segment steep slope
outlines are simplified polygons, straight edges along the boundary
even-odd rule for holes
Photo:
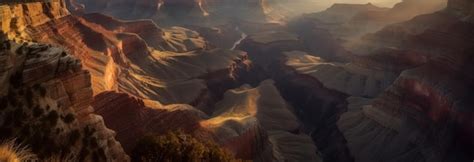
[[[0,140],[4,141],[15,138],[18,143],[26,144],[41,159],[48,158],[52,156],[65,157],[72,155],[76,155],[77,160],[82,161],[96,160],[105,161],[123,161],[128,159],[121,146],[114,138],[115,133],[106,128],[101,117],[93,114],[89,103],[92,99],[92,91],[90,85],[90,74],[86,71],[82,70],[82,66],[78,60],[66,53],[63,49],[49,45],[30,43],[19,44],[1,41],[2,47],[0,51],[0,75],[1,81],[0,98],[0,120]]]
[[[93,96],[112,90],[127,93],[145,99],[154,99],[153,103],[160,106],[178,103],[191,104],[210,113],[213,109],[213,102],[218,99],[221,92],[238,85],[235,79],[239,76],[239,72],[244,72],[249,65],[245,53],[241,52],[212,48],[198,33],[188,29],[177,27],[162,29],[152,22],[146,20],[131,22],[118,21],[110,17],[99,14],[86,14],[79,16],[65,15],[53,20],[35,24],[23,23],[21,28],[24,35],[14,32],[11,36],[16,38],[20,41],[33,41],[49,43],[62,46],[79,59],[89,73],[82,78],[88,91],[82,90],[71,97],[81,108],[78,114],[86,115],[92,111],[88,106]],[[93,122],[91,126],[103,129],[100,124],[100,118],[86,119],[86,122]],[[79,87],[83,84],[76,82],[75,77],[69,77],[69,83]],[[108,132],[102,139],[113,140],[113,133]],[[168,119],[172,120],[185,116],[185,114],[178,114]],[[1,30],[6,31],[17,30],[13,25]],[[119,133],[118,140],[128,139]],[[121,98],[112,98],[112,102],[119,102]],[[163,127],[157,127],[156,130],[169,131]],[[22,6],[36,5],[36,3],[26,3]],[[125,144],[127,151],[131,146],[126,142]],[[26,15],[25,19],[31,19],[31,15]],[[121,152],[120,156],[127,156]],[[104,110],[108,105],[103,105]],[[38,73],[31,74],[44,75]]]
[[[328,55],[309,50],[304,44],[309,36],[308,31],[322,35],[328,35],[326,41],[335,39],[323,29],[294,30],[300,37],[286,37],[282,34],[278,37],[272,36],[272,32],[253,34],[244,39],[239,48],[247,52],[254,63],[253,67],[260,67],[267,76],[274,78],[283,97],[294,106],[298,115],[327,161],[467,161],[472,158],[472,145],[468,136],[472,136],[472,128],[471,94],[472,80],[469,51],[473,49],[472,23],[469,21],[471,8],[456,6],[451,1],[447,9],[436,13],[418,16],[409,21],[387,26],[374,34],[364,36],[362,41],[354,44],[350,50],[356,54],[345,58],[350,63],[341,63],[334,59],[339,53],[332,51]],[[456,3],[471,6],[467,1]],[[342,45],[334,49],[344,50]],[[347,96],[354,96],[345,101]]]
[[[287,59],[285,64],[289,67],[296,70],[297,73],[304,75],[308,75],[319,80],[325,87],[353,96],[368,97],[375,97],[387,88],[394,81],[398,74],[388,71],[362,67],[354,63],[348,63],[326,62],[318,57],[312,56],[304,52],[298,51],[293,51],[289,52],[285,52]]]
[[[290,22],[290,27],[308,41],[314,40],[316,45],[326,41],[334,42],[345,47],[358,42],[360,37],[366,34],[378,31],[387,25],[408,20],[418,15],[430,13],[441,10],[446,6],[447,0],[406,0],[396,4],[393,8],[381,8],[370,4],[335,4],[326,10],[318,13],[307,14],[297,18]],[[323,35],[325,39],[321,40],[311,37],[306,38],[304,34]],[[338,54],[329,50],[329,53]],[[320,51],[324,53],[328,53],[328,51]]]
[[[49,21],[63,17],[69,14],[69,13],[65,7],[64,1],[60,0],[52,0],[49,2],[34,2],[26,4],[22,3],[13,4],[9,5],[4,4],[0,5],[0,22],[1,30],[11,39],[28,39],[29,37],[27,33],[25,33],[26,26],[30,25],[34,26],[42,24]]]
[[[127,0],[114,1],[108,0],[95,1],[89,0],[69,0],[69,6],[78,13],[91,13],[98,12],[122,19],[139,19],[148,18],[156,20],[163,24],[204,24],[206,23],[215,24],[216,22],[227,21],[231,18],[234,18],[248,20],[265,20],[265,10],[264,6],[265,0],[181,0],[139,0],[141,1]]]
[[[29,28],[28,32],[35,41],[58,44],[66,47],[84,63],[86,69],[91,71],[94,95],[104,91],[113,90],[129,93],[142,98],[156,100],[164,104],[183,103],[196,105],[205,104],[213,98],[205,98],[211,94],[207,84],[211,80],[222,80],[224,86],[232,86],[234,73],[239,68],[245,69],[248,63],[245,54],[241,52],[210,48],[202,37],[198,33],[184,28],[176,27],[161,29],[150,21],[122,22],[100,14],[88,14],[81,16],[67,16],[51,22]],[[182,93],[185,88],[187,93]]]
[[[265,80],[257,87],[252,89],[249,85],[245,85],[237,89],[230,90],[226,92],[224,99],[216,104],[217,109],[209,120],[202,122],[203,125],[215,132],[220,140],[227,139],[237,138],[238,135],[242,136],[249,130],[256,126],[261,129],[261,132],[267,134],[269,142],[267,148],[272,150],[273,158],[274,161],[300,161],[304,160],[313,161],[321,161],[316,154],[316,147],[311,143],[311,138],[300,131],[301,126],[296,116],[294,116],[290,107],[281,96],[271,80]],[[235,140],[235,142],[227,142],[226,146],[231,148],[231,150],[244,150],[240,147],[245,147],[246,143],[240,143],[240,140]],[[256,156],[266,156],[262,151],[260,154],[256,154]],[[258,138],[249,140],[260,140]]]
[[[312,141],[319,149],[325,161],[352,161],[351,157],[346,147],[343,136],[336,126],[336,120],[341,112],[345,112],[345,99],[347,95],[328,88],[318,80],[306,74],[301,74],[285,64],[287,59],[286,52],[297,51],[310,51],[301,39],[298,38],[296,34],[289,33],[284,31],[268,31],[249,35],[246,39],[245,38],[237,48],[241,50],[246,51],[253,62],[253,77],[258,78],[270,78],[274,80],[277,88],[281,93],[281,96],[295,108],[293,112],[298,118],[304,126],[302,132],[311,136]],[[261,79],[249,83],[257,86]]]
[[[368,36],[359,48],[359,52],[367,54],[371,57],[387,58],[394,57],[399,60],[411,62],[410,66],[402,66],[402,72],[393,84],[378,97],[368,102],[359,104],[353,101],[347,113],[343,114],[338,122],[338,126],[348,142],[348,146],[356,161],[464,161],[472,160],[473,150],[472,135],[474,128],[472,120],[473,115],[472,104],[472,55],[473,43],[466,43],[473,41],[473,24],[469,20],[471,8],[456,6],[459,5],[472,6],[472,2],[464,1],[450,1],[447,9],[441,12],[417,17],[409,21],[387,27],[373,35]],[[412,59],[420,56],[424,59]],[[386,51],[391,51],[388,57]]]
[[[125,150],[130,153],[137,141],[137,140],[147,134],[153,133],[164,134],[170,131],[174,131],[181,130],[186,133],[191,133],[200,128],[199,121],[206,117],[205,114],[188,105],[171,105],[166,107],[162,107],[151,101],[145,101],[141,99],[133,97],[123,93],[109,92],[104,92],[95,96],[92,106],[95,108],[95,112],[103,116],[106,125],[117,132],[117,140],[123,144]]]
[[[216,104],[216,110],[211,117],[189,105],[171,105],[163,107],[155,102],[135,98],[125,94],[120,94],[113,92],[105,92],[96,96],[92,105],[104,118],[107,126],[118,132],[117,138],[123,145],[128,152],[135,146],[137,140],[147,134],[163,134],[167,132],[180,130],[202,140],[213,140],[234,153],[236,158],[246,160],[266,161],[271,160],[282,161],[291,160],[308,160],[315,161],[319,160],[316,147],[311,143],[311,139],[299,131],[300,125],[289,107],[279,94],[272,81],[265,81],[258,87],[252,88],[247,85],[226,92],[224,99]]]

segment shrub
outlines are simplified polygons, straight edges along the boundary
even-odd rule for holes
[[[10,78],[10,84],[15,88],[19,88],[22,84],[23,80],[23,76],[22,72],[18,71],[19,72],[15,72]]]
[[[37,117],[41,116],[44,112],[45,111],[41,108],[40,107],[38,104],[33,110],[33,116],[37,118]]]
[[[214,143],[208,142],[202,142],[192,137],[181,132],[172,132],[165,135],[159,136],[146,136],[139,140],[137,144],[133,150],[131,155],[132,161],[140,162],[143,161],[184,161],[182,162],[191,161],[205,161],[212,162],[231,161],[233,158],[231,154]]]
[[[83,147],[80,152],[78,158],[78,160],[82,162],[83,160],[84,162],[87,156],[88,154],[89,156],[89,152],[90,153],[88,149]]]
[[[98,141],[97,138],[93,137],[90,137],[89,142],[90,146],[93,148],[98,148],[99,146],[100,145],[96,142]]]
[[[46,120],[51,123],[52,126],[55,126],[57,123],[59,116],[57,112],[57,111],[54,110],[52,111],[47,115]]]
[[[63,119],[64,122],[68,124],[72,123],[75,119],[74,115],[70,113],[66,115]]]
[[[71,146],[75,144],[79,139],[81,135],[79,131],[80,130],[73,130],[69,135],[69,141],[68,141]]]
[[[0,161],[11,162],[30,161],[34,161],[36,160],[36,156],[26,147],[25,146],[17,145],[14,140],[9,140],[0,144]]]

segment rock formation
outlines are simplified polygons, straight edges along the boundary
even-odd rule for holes
[[[283,31],[268,31],[249,35],[238,47],[238,49],[248,52],[249,57],[253,62],[253,66],[256,70],[254,75],[260,75],[269,77],[275,80],[275,85],[281,93],[281,96],[294,107],[294,112],[304,126],[303,132],[309,134],[314,143],[324,156],[324,160],[343,161],[352,160],[344,143],[344,138],[337,128],[334,121],[340,113],[344,112],[345,99],[346,95],[326,87],[318,80],[304,73],[300,74],[290,66],[286,65],[287,59],[285,52],[298,51],[309,51],[305,45],[303,40],[301,40],[294,34]]]
[[[25,32],[25,30],[28,25],[36,26],[52,20],[60,18],[69,14],[69,13],[65,7],[64,1],[60,0],[53,0],[49,2],[34,2],[26,4],[21,3],[9,5],[0,5],[0,21],[1,31],[5,33],[11,39],[26,39],[30,37]]]
[[[324,61],[318,57],[312,56],[304,52],[298,51],[293,51],[289,52],[285,52],[287,59],[286,65],[296,70],[297,73],[310,76],[317,79],[326,87],[352,96],[371,97],[369,98],[375,97],[387,88],[394,81],[397,76],[397,73],[392,73],[388,71],[372,69],[356,65],[353,63],[339,63],[335,62],[333,63]]]
[[[472,136],[472,110],[467,107],[472,107],[469,90],[472,86],[471,65],[472,57],[468,54],[473,48],[472,44],[463,42],[472,42],[472,31],[473,24],[468,21],[469,14],[458,14],[463,12],[456,7],[452,7],[453,1],[450,1],[451,6],[443,11],[417,17],[409,21],[387,27],[373,35],[368,35],[358,48],[357,52],[380,58],[389,54],[399,60],[405,60],[408,66],[399,66],[402,72],[393,84],[376,98],[362,104],[356,100],[350,100],[349,111],[341,116],[338,126],[348,142],[348,146],[356,161],[451,161],[469,161],[472,157],[473,143],[465,136]],[[464,4],[471,4],[465,0]],[[371,46],[369,42],[374,42]]]
[[[115,90],[129,93],[142,98],[156,100],[164,104],[183,103],[196,105],[200,103],[205,103],[203,96],[208,95],[207,81],[214,79],[228,80],[232,84],[233,73],[238,68],[246,68],[247,64],[245,54],[240,52],[220,49],[209,48],[205,40],[196,32],[180,27],[174,27],[166,29],[158,28],[152,21],[122,22],[100,14],[87,14],[82,16],[67,16],[56,21],[30,28],[29,33],[35,41],[57,44],[67,47],[73,54],[81,59],[86,69],[91,71],[94,94],[98,94],[104,91]],[[181,93],[185,88],[188,93]],[[39,33],[50,33],[45,35]],[[216,62],[211,64],[208,62]]]
[[[224,99],[216,104],[216,110],[208,121],[202,121],[202,125],[212,130],[220,140],[236,139],[238,135],[242,136],[255,127],[262,129],[260,132],[265,133],[268,137],[269,143],[267,143],[266,149],[270,149],[273,156],[273,161],[300,161],[304,160],[315,161],[321,161],[316,154],[316,147],[311,143],[311,138],[300,131],[301,126],[297,118],[293,115],[291,108],[281,96],[271,80],[262,81],[259,86],[255,88],[245,85],[237,89],[230,90],[224,95]],[[248,144],[236,141],[231,143],[227,142],[226,146],[231,148],[231,150],[244,150],[238,147],[243,147]],[[263,151],[256,155],[259,156],[266,155]],[[261,141],[255,141],[263,144],[265,144]],[[262,151],[258,149],[255,151]]]
[[[0,134],[2,140],[17,134],[32,147],[34,152],[43,156],[58,154],[65,156],[70,152],[78,154],[81,161],[125,161],[138,140],[148,134],[160,135],[179,130],[203,141],[212,141],[231,152],[237,159],[259,161],[417,161],[471,161],[472,157],[474,129],[472,107],[473,67],[473,4],[468,0],[449,0],[447,8],[444,0],[428,1],[405,0],[391,8],[382,8],[369,4],[336,4],[324,12],[304,15],[287,23],[265,21],[273,18],[283,20],[270,6],[276,1],[250,0],[208,0],[204,1],[184,0],[98,0],[71,0],[66,3],[62,1],[22,3],[0,5],[1,31],[7,33],[7,37],[23,44],[2,43],[0,53]],[[40,147],[38,141],[46,143],[51,147]],[[71,15],[65,8],[66,4],[71,10]],[[119,20],[113,17],[128,19],[132,21]],[[187,24],[181,28],[175,24]],[[50,133],[60,134],[53,138]],[[42,140],[33,140],[40,135]],[[46,45],[31,42],[53,44]],[[46,131],[35,131],[40,128]]]
[[[181,130],[203,140],[213,140],[232,151],[238,159],[249,160],[274,160],[281,161],[310,159],[315,162],[319,159],[316,148],[312,143],[310,138],[299,131],[300,125],[296,117],[291,113],[291,109],[279,94],[272,81],[265,81],[258,87],[252,88],[247,85],[226,92],[224,99],[216,104],[216,111],[210,116],[189,105],[171,105],[163,107],[155,102],[138,99],[125,94],[120,94],[112,92],[107,92],[97,95],[92,105],[96,108],[96,112],[104,117],[106,126],[118,132],[117,138],[123,145],[128,152],[134,147],[137,139],[149,133],[164,134],[169,131]]]
[[[335,42],[338,44],[345,46],[349,46],[354,43],[358,42],[360,37],[366,34],[378,31],[387,25],[408,20],[418,15],[430,13],[443,9],[446,5],[446,0],[433,0],[435,1],[423,0],[418,1],[410,0],[406,0],[397,4],[392,8],[381,8],[370,4],[336,4],[324,11],[317,13],[303,15],[290,22],[290,26],[300,34],[304,39],[306,34],[311,34],[322,38],[312,38],[314,37],[305,38],[309,41],[316,42],[313,46],[319,46],[327,48],[332,46],[324,46],[318,45],[327,42]],[[344,55],[345,53],[332,50],[326,51],[319,49],[323,54],[330,53],[333,55]]]
[[[114,1],[108,0],[95,1],[89,0],[69,0],[70,7],[80,13],[91,13],[98,12],[113,16],[114,17],[124,19],[136,19],[149,18],[157,20],[161,23],[170,24],[202,24],[202,21],[213,24],[220,21],[228,21],[229,18],[235,18],[247,20],[265,20],[265,10],[264,6],[265,0],[191,0],[139,0],[141,1],[127,0]]]
[[[27,144],[40,159],[48,158],[52,156],[63,157],[75,155],[78,160],[124,161],[128,159],[121,146],[114,138],[114,132],[106,128],[101,117],[92,113],[93,111],[89,104],[92,100],[92,92],[89,73],[83,70],[80,61],[66,53],[63,49],[49,45],[30,43],[18,44],[2,40],[2,48],[0,52],[1,67],[0,74],[2,88],[0,92],[1,104],[0,108],[2,111],[0,119],[1,139],[3,140],[16,138],[18,143]]]
[[[163,134],[169,131],[174,131],[181,130],[187,133],[191,133],[200,128],[199,121],[207,115],[188,105],[172,105],[164,107],[151,101],[145,101],[123,93],[109,92],[103,92],[95,97],[92,105],[95,109],[95,112],[103,116],[107,127],[117,132],[117,140],[121,142],[127,152],[130,152],[133,148],[138,139],[142,137],[146,134],[153,133]],[[178,119],[184,119],[182,120],[178,121]]]

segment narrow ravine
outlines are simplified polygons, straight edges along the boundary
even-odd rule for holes
[[[347,104],[346,99],[348,95],[337,91],[328,89],[318,80],[308,76],[294,73],[286,66],[278,64],[271,65],[272,72],[271,76],[276,81],[276,85],[282,96],[295,109],[295,113],[304,126],[304,131],[312,138],[314,143],[318,148],[325,162],[337,162],[341,161],[348,162],[354,161],[346,145],[346,141],[343,135],[338,128],[336,124],[341,114],[347,111]]]

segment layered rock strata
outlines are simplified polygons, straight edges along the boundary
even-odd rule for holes
[[[96,96],[93,105],[98,113],[104,117],[106,125],[117,132],[117,138],[124,146],[127,151],[131,151],[138,139],[146,134],[163,134],[167,132],[180,130],[190,134],[202,140],[213,140],[234,153],[236,158],[244,160],[266,161],[271,160],[282,161],[305,160],[318,161],[317,149],[311,142],[311,138],[301,132],[297,118],[292,114],[291,109],[279,94],[272,81],[265,81],[255,88],[245,85],[240,88],[227,91],[223,99],[216,104],[216,111],[210,116],[189,105],[171,105],[163,107],[155,102],[135,98],[128,95],[111,92],[105,92]]]
[[[387,27],[373,35],[367,36],[357,52],[365,52],[369,57],[384,58],[394,57],[407,65],[398,67],[402,72],[392,85],[377,97],[365,103],[359,103],[350,100],[349,111],[341,116],[338,125],[348,143],[349,148],[356,161],[469,161],[472,157],[473,144],[471,139],[465,137],[471,136],[474,129],[472,122],[472,96],[470,90],[472,86],[472,69],[470,52],[473,48],[472,44],[463,42],[472,42],[472,24],[465,18],[470,16],[467,12],[448,4],[448,8],[441,12],[419,16],[409,21]],[[472,4],[465,1],[457,3]],[[378,43],[369,45],[369,41]],[[456,3],[450,0],[449,4]]]
[[[227,80],[231,82],[236,68],[245,68],[248,64],[245,53],[208,47],[207,42],[196,32],[180,27],[174,27],[166,29],[159,29],[152,21],[122,22],[100,14],[87,14],[82,16],[68,16],[30,29],[29,32],[36,41],[58,44],[65,46],[75,55],[81,59],[87,70],[91,71],[94,94],[98,94],[104,91],[115,90],[128,93],[146,99],[156,100],[164,104],[182,103],[198,105],[203,96],[210,95],[207,86],[207,80]],[[143,34],[145,30],[150,32]],[[39,33],[49,33],[44,35]],[[187,92],[183,93],[186,88]]]
[[[265,0],[246,0],[242,1],[230,0],[160,0],[142,0],[138,1],[128,0],[113,1],[109,0],[94,1],[88,0],[69,0],[70,8],[71,8],[79,13],[94,13],[98,12],[122,19],[139,19],[148,18],[153,19],[165,24],[204,24],[208,23],[213,24],[227,21],[232,18],[247,20],[265,20],[266,16],[265,11]]]
[[[6,140],[10,138],[16,138],[19,143],[27,144],[39,158],[48,158],[52,156],[63,157],[73,155],[80,161],[98,160],[103,161],[125,161],[129,158],[124,152],[120,144],[114,138],[116,133],[105,127],[102,117],[94,114],[89,104],[92,99],[92,92],[89,73],[83,70],[80,61],[66,53],[63,49],[49,45],[30,43],[19,44],[8,42],[3,42],[0,54],[1,65],[0,75],[2,88],[0,92],[2,113],[1,114],[1,140]]]
[[[265,80],[257,87],[252,89],[249,85],[245,85],[237,89],[230,90],[226,92],[224,99],[216,104],[216,110],[210,119],[202,122],[202,125],[212,130],[220,140],[232,139],[245,134],[249,130],[256,126],[261,129],[260,131],[267,135],[269,141],[267,149],[271,149],[273,157],[272,161],[321,161],[317,154],[317,149],[311,141],[311,138],[300,131],[301,126],[297,118],[293,114],[291,108],[280,95],[272,80]],[[237,144],[236,142],[229,143],[225,147],[229,147],[233,150],[239,149],[244,143]],[[266,155],[262,152],[256,156],[263,156]]]
[[[303,132],[309,134],[314,143],[320,150],[323,156],[324,160],[343,161],[347,161],[352,160],[344,143],[344,138],[337,128],[335,124],[338,115],[344,111],[346,95],[326,87],[317,79],[305,74],[300,74],[295,70],[285,64],[287,59],[284,52],[299,51],[308,51],[303,41],[294,34],[282,31],[274,31],[272,32],[263,32],[250,35],[239,45],[238,49],[248,52],[249,58],[253,59],[253,67],[259,69],[255,75],[261,75],[257,73],[263,73],[263,76],[273,78],[276,86],[281,93],[282,97],[291,104],[295,108],[293,112],[304,125]]]
[[[351,46],[353,43],[357,43],[361,37],[369,33],[375,32],[387,25],[408,20],[418,15],[430,13],[441,10],[446,6],[446,0],[440,0],[430,1],[424,0],[420,1],[406,0],[397,4],[392,8],[381,8],[370,4],[335,4],[326,10],[318,13],[307,14],[297,18],[290,22],[292,29],[298,32],[300,36],[309,41],[313,40],[313,46],[321,47],[317,44],[321,44],[327,42],[333,42],[333,44],[338,45],[336,48]],[[324,54],[340,55],[339,56],[346,54],[338,51],[321,51],[321,49],[315,49]],[[311,37],[305,37],[305,34],[311,34],[323,38]],[[322,47],[329,47],[328,45]]]
[[[25,32],[26,26],[36,26],[47,22],[56,19],[63,17],[69,14],[66,8],[64,1],[60,0],[54,0],[47,2],[42,2],[20,3],[8,5],[0,5],[0,21],[1,31],[7,34],[8,38],[12,39],[28,39],[29,35]]]
[[[356,96],[372,98],[375,97],[383,91],[390,85],[391,85],[397,76],[397,73],[392,73],[389,71],[380,70],[362,67],[353,63],[349,63],[327,62],[318,57],[313,56],[301,51],[291,51],[283,53],[286,55],[286,66],[296,70],[297,73],[310,76],[318,80],[326,87],[352,96]]]

